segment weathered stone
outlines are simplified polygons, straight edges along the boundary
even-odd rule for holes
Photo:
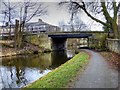
[[[111,39],[107,38],[107,42],[106,46],[109,50],[117,53],[120,54],[120,39]]]

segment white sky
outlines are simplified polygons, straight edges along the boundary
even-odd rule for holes
[[[57,4],[59,4],[56,2],[60,1],[62,0],[32,0],[35,1],[41,2],[39,1],[44,2],[48,2],[44,4],[48,6],[48,15],[40,16],[42,17],[36,17],[31,20],[31,22],[35,22],[38,21],[39,18],[40,18],[44,21],[50,24],[54,25],[58,25],[59,23],[59,22],[63,21],[67,24],[69,22],[70,18],[70,14],[69,14],[67,9],[66,6],[59,8]],[[84,23],[88,25],[93,21],[83,12],[82,11],[79,15],[79,16]],[[101,26],[97,23],[95,21],[91,27],[91,30],[102,30],[102,26]],[[19,2],[24,0],[9,0],[12,2]],[[97,16],[100,18],[98,19],[102,19],[101,16]],[[0,26],[2,24],[0,21]],[[3,0],[6,1],[8,0]]]
[[[65,6],[60,8],[58,7],[58,3],[53,2],[55,3],[48,2],[50,3],[46,3],[44,4],[49,7],[47,8],[48,10],[48,14],[40,17],[41,19],[42,17],[42,20],[49,23],[49,24],[58,25],[59,22],[61,21],[65,21],[66,24],[69,20],[70,16],[68,12],[66,11],[68,11],[66,7]],[[30,21],[37,21],[38,19],[39,18],[35,18]]]
[[[45,3],[46,6],[48,6],[48,15],[41,16],[41,17],[37,17],[32,19],[31,22],[35,22],[38,21],[39,18],[40,18],[45,22],[49,23],[50,24],[59,26],[59,22],[64,21],[66,25],[67,23],[68,25],[68,23],[70,20],[70,14],[68,13],[68,9],[66,7],[68,6],[64,6],[60,7],[59,8],[58,3],[53,2],[51,3],[50,1],[49,3]],[[102,26],[98,25],[100,24],[95,22],[96,21],[90,20],[92,19],[88,17],[84,12],[80,12],[79,16],[83,22],[87,25],[88,25],[92,22],[94,22],[92,26],[91,24],[91,30],[102,30]]]
[[[33,2],[60,2],[60,1],[70,1],[70,0],[29,0]],[[101,1],[101,0],[83,0],[87,2],[98,2],[98,1]],[[9,0],[10,2],[23,2],[24,0]],[[120,0],[115,0],[116,2],[120,2]],[[3,1],[8,1],[8,0],[3,0]],[[75,0],[75,1],[80,1],[80,0]],[[105,1],[105,0],[102,0]],[[1,0],[2,1],[2,0]]]

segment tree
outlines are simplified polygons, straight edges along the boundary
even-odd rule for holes
[[[77,16],[74,16],[73,20],[73,24],[74,30],[80,31],[81,30],[86,30],[88,28],[86,24],[85,26],[85,24],[81,19],[81,18],[76,15]]]
[[[14,46],[16,50],[19,46],[18,47],[19,42],[18,38],[19,40],[19,30],[18,32],[19,28],[19,20],[16,20],[15,23],[15,30],[14,41],[15,41]]]
[[[24,42],[24,38],[25,39],[23,35],[25,30],[24,31],[25,27],[25,24],[30,21],[33,17],[38,16],[39,16],[43,15],[47,13],[46,7],[44,7],[43,8],[42,3],[37,3],[29,1],[31,0],[27,1],[24,0],[24,1],[21,6],[20,9],[20,16],[19,14],[20,19],[20,23],[19,38],[19,45],[18,46],[20,47],[24,45],[22,45],[23,43],[21,42]]]
[[[60,22],[58,23],[60,28],[61,28],[61,31],[64,31],[64,27],[65,23],[62,19],[62,21],[58,21]]]
[[[115,38],[120,38],[120,33],[118,29],[117,19],[118,13],[120,10],[120,2],[116,2],[115,0],[110,1],[112,2],[107,2],[107,0],[103,2],[102,0],[99,2],[85,2],[85,0],[81,0],[78,2],[70,0],[70,2],[61,2],[60,4],[64,3],[68,3],[72,4],[72,6],[75,12],[73,13],[75,13],[80,10],[83,10],[87,15],[89,17],[93,20],[97,22],[102,24],[104,26],[111,29],[112,31],[113,29],[114,37]],[[104,17],[105,21],[101,20],[100,19],[95,17],[93,14],[93,13],[96,14],[102,14]],[[111,11],[112,13],[112,14],[110,13]]]
[[[36,16],[37,17],[38,17],[47,13],[46,7],[43,7],[43,4],[39,2],[35,3],[37,2],[33,2],[30,0],[24,0],[24,2],[17,2],[15,3],[11,2],[8,0],[8,2],[1,2],[4,4],[5,8],[5,10],[3,10],[5,15],[5,19],[7,20],[4,20],[4,22],[8,20],[10,24],[9,23],[10,27],[10,31],[8,32],[11,32],[11,28],[12,20],[13,18],[15,21],[16,17],[18,21],[16,21],[18,22],[16,23],[20,25],[15,25],[17,28],[14,29],[17,31],[14,32],[18,31],[18,33],[17,37],[16,36],[15,34],[15,38],[17,38],[19,38],[17,39],[13,39],[15,40],[19,40],[14,42],[18,42],[18,46],[17,44],[18,48],[19,48],[23,46],[24,39],[25,39],[23,34],[25,33],[25,24],[31,20],[32,18]],[[20,29],[18,30],[15,29]],[[9,18],[6,18],[7,17]]]
[[[19,4],[14,4],[14,5],[8,0],[8,2],[6,2],[2,1],[4,9],[2,10],[2,14],[4,14],[4,19],[3,17],[4,21],[3,19],[3,25],[7,24],[6,25],[6,27],[9,27],[9,39],[11,39],[11,25],[13,24],[12,20],[15,16],[15,10],[14,10],[17,6]]]

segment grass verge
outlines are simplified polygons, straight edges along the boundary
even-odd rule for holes
[[[85,67],[83,66],[87,63],[89,56],[86,52],[81,52],[76,55],[70,60],[64,64],[54,70],[53,71],[49,73],[45,76],[25,87],[26,88],[62,88],[66,86],[69,82],[71,80],[74,78],[79,70],[83,68],[81,67]]]

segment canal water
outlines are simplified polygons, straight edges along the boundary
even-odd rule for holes
[[[22,57],[22,55],[15,57],[16,56],[12,57],[2,58],[0,61],[1,62],[3,63],[0,66],[0,89],[3,88],[20,88],[28,84],[33,82],[43,76],[50,72],[54,69],[67,61],[72,57],[73,57],[75,53],[74,52],[73,50],[68,50],[66,51],[62,51],[56,52],[56,51],[49,53],[44,53],[36,55],[23,55]]]

